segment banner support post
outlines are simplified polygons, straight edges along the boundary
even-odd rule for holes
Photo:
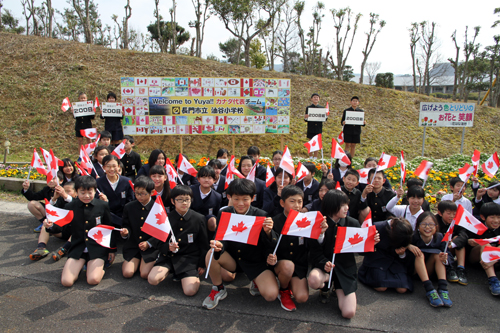
[[[180,139],[180,153],[183,154],[183,137],[181,134]]]
[[[460,154],[463,154],[464,141],[465,131],[465,127],[463,127],[461,142],[461,145]]]
[[[428,126],[424,126],[423,138],[422,147],[422,153],[421,155],[423,158],[424,154],[425,145],[426,131],[426,127]]]
[[[233,135],[231,136],[232,142],[232,155],[235,155],[236,157],[235,148],[235,136]]]

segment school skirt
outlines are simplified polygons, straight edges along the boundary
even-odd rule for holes
[[[369,267],[366,265],[361,265],[358,271],[358,275],[359,281],[365,284],[374,288],[384,287],[387,288],[407,288],[410,292],[413,291],[413,282],[411,274],[408,272],[404,272],[398,267],[400,269],[391,269],[391,266],[387,269],[383,269],[382,267]]]

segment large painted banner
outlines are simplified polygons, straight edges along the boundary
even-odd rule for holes
[[[121,77],[121,103],[123,107],[123,125],[124,133],[130,135],[184,135],[207,134],[288,134],[290,130],[290,111],[291,83],[289,79],[214,78],[172,77]]]

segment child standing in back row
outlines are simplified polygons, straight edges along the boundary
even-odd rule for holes
[[[77,138],[78,146],[79,147],[81,147],[84,143],[84,139],[81,133],[80,134],[80,130],[85,129],[92,128],[92,120],[95,119],[95,115],[89,115],[91,116],[74,117],[75,119],[75,134]],[[87,101],[87,96],[85,93],[81,92],[78,97],[78,102],[83,102]],[[88,143],[91,141],[87,139]]]
[[[360,143],[361,127],[366,125],[366,121],[364,121],[363,125],[354,125],[346,124],[346,111],[355,112],[364,112],[362,109],[358,108],[359,104],[359,99],[357,96],[353,96],[350,101],[351,107],[344,110],[341,122],[343,126],[344,140],[346,144],[345,151],[350,153],[352,159],[355,155],[355,146]]]

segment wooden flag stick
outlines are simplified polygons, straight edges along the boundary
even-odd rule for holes
[[[322,163],[324,158],[323,153],[323,148],[321,148],[321,154],[322,158],[321,156],[322,161]]]
[[[273,256],[276,255],[276,252],[282,238],[282,234],[280,234],[280,236],[278,240],[278,241],[273,253]]]
[[[328,287],[329,290],[331,286],[332,275],[333,273],[333,266],[330,272]],[[332,259],[332,265],[334,265],[335,255],[335,254],[334,252]]]

